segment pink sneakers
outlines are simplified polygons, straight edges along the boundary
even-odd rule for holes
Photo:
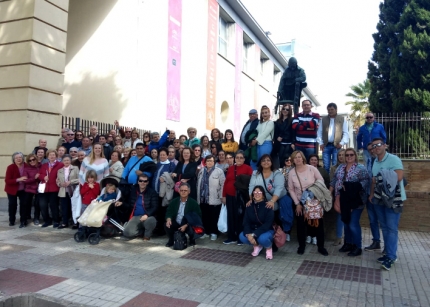
[[[272,248],[268,249],[266,249],[266,259],[270,260],[273,259]]]
[[[264,248],[262,246],[258,245],[259,246],[254,246],[254,249],[252,253],[250,254],[255,257],[259,255],[260,251]]]

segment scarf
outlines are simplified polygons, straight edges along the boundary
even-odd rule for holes
[[[349,170],[346,175],[345,175],[347,164],[341,164],[343,165],[339,166],[338,171],[337,178],[335,186],[335,190],[338,191],[341,189],[344,181],[351,181],[351,178],[354,174],[355,176],[355,168],[357,167],[357,163],[354,163]]]
[[[202,178],[200,192],[200,203],[210,204],[209,203],[209,178],[215,168],[216,167],[212,167],[208,172],[207,168],[204,168],[204,172]]]

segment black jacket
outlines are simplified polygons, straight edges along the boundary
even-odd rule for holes
[[[186,166],[183,173],[182,170],[184,164],[182,162],[178,162],[178,163],[173,173],[177,173],[177,177],[175,178],[175,182],[177,182],[182,179],[189,179],[187,183],[190,185],[191,189],[190,197],[194,199],[195,201],[197,198],[197,178],[196,174],[199,163],[195,162],[189,162]],[[179,193],[175,192],[173,197],[179,197]]]
[[[248,147],[248,145],[244,143],[242,143],[241,137],[246,126],[249,122],[249,120],[248,120],[243,127],[243,128],[240,135],[239,142],[239,148],[242,150],[246,150]],[[260,120],[256,119],[251,123],[249,131],[248,132],[256,129],[259,123],[259,121]],[[246,141],[246,136],[245,139]]]
[[[110,160],[111,159],[111,155],[113,151],[113,148],[107,143],[102,146],[103,147],[104,155],[107,160]]]
[[[158,204],[158,195],[153,189],[148,186],[147,186],[143,194],[144,200],[144,204],[145,214],[149,216],[154,216],[157,210]],[[138,185],[134,185],[131,190],[130,195],[129,203],[129,207],[132,208],[130,218],[133,217],[134,210],[136,205],[137,197],[141,197],[140,195],[139,187]]]
[[[273,229],[272,225],[274,220],[274,210],[272,209],[266,208],[266,201],[263,201],[255,204],[253,201],[250,206],[245,208],[245,213],[243,223],[243,232],[246,236],[246,234],[254,233],[257,238],[262,234],[268,231]],[[258,219],[256,214],[256,213],[258,214]]]
[[[287,120],[280,122],[280,120],[276,120],[275,123],[275,134],[274,132],[275,137],[274,138],[275,142],[278,142],[276,138],[281,137],[282,139],[283,140],[279,143],[292,143],[294,139],[294,135],[292,127],[292,118],[291,120]]]

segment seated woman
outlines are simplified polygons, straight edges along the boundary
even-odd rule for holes
[[[266,248],[266,259],[273,259],[272,248],[274,230],[272,225],[274,220],[274,212],[271,208],[267,208],[266,204],[267,202],[265,190],[262,186],[256,186],[253,188],[251,205],[246,208],[243,223],[243,232],[240,233],[240,238],[241,242],[254,246],[254,251],[250,254],[255,257],[259,254],[263,247]]]

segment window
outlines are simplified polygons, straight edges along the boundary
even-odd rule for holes
[[[226,20],[220,16],[219,19],[219,31],[218,48],[218,52],[225,57],[227,57],[228,45],[228,24]]]
[[[243,60],[243,64],[242,71],[248,73],[252,71],[253,67],[253,59],[254,55],[253,50],[254,43],[244,31],[243,36],[243,50],[242,54]]]
[[[265,52],[261,51],[260,56],[260,73],[263,79],[264,79],[265,73],[265,68],[266,64],[269,59],[264,53]]]

